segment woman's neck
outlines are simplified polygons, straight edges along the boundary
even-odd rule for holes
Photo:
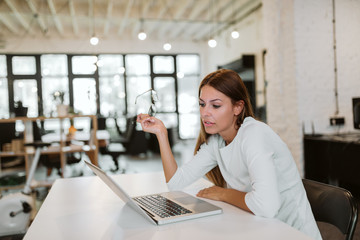
[[[233,129],[227,133],[221,134],[220,134],[223,139],[224,139],[225,143],[225,145],[227,145],[231,143],[236,136],[238,131],[238,129],[234,129],[236,128]]]

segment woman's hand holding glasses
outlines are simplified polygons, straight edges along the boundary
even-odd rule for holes
[[[167,130],[165,126],[162,121],[154,117],[152,117],[148,114],[141,114],[137,115],[137,122],[139,122],[141,124],[143,131],[155,134],[159,137],[162,133],[166,133],[167,135]]]
[[[138,98],[148,92],[152,93],[151,94],[151,104],[147,114],[139,114],[137,117],[137,121],[141,124],[143,131],[155,134],[160,137],[161,133],[163,133],[167,134],[167,130],[162,121],[154,117],[156,113],[156,109],[155,104],[158,100],[158,97],[156,91],[152,89],[150,89],[138,95],[135,100],[135,105],[137,102]]]

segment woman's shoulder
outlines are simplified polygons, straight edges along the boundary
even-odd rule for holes
[[[219,144],[220,146],[223,140],[220,135],[216,134],[212,134],[214,135],[210,135],[205,143],[202,144],[200,148],[208,148],[219,147]]]
[[[266,123],[262,122],[251,117],[248,117],[244,119],[244,121],[239,130],[244,131],[260,131],[266,129],[271,129]]]
[[[262,122],[251,117],[246,117],[238,132],[238,136],[240,141],[247,139],[248,140],[260,141],[270,138],[268,137],[272,138],[277,135],[276,134],[266,123]]]

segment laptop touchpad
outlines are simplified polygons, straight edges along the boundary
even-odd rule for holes
[[[183,197],[181,198],[176,199],[176,200],[184,205],[185,205],[191,209],[195,212],[206,212],[210,210],[214,210],[214,206],[203,200],[192,197]]]
[[[175,198],[175,200],[183,204],[188,205],[194,204],[198,204],[202,202],[203,202],[203,201],[194,197],[190,196],[188,197]]]

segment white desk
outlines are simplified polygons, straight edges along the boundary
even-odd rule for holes
[[[310,238],[293,228],[275,219],[267,219],[255,216],[223,202],[209,201],[223,208],[223,214],[161,226],[156,226],[132,210],[119,198],[97,177],[80,177],[56,180],[35,219],[25,236],[24,240],[61,239],[67,240],[76,239],[98,240],[119,239],[165,239],[183,239],[187,240],[194,239],[214,240],[223,239],[274,239],[279,240],[283,239],[302,240]],[[163,192],[168,190],[162,173],[149,173],[147,174],[134,174],[114,175],[115,180],[125,188],[131,196]],[[211,185],[208,181],[202,179],[184,190],[192,195],[200,189]]]

